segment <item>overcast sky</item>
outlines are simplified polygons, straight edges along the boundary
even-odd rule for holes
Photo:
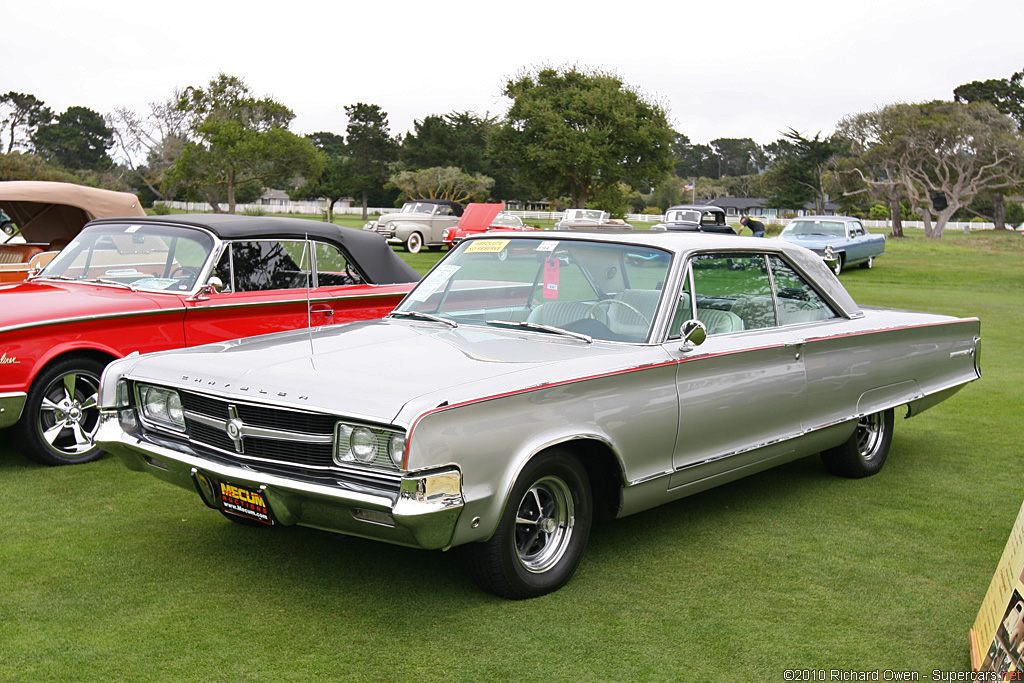
[[[424,116],[460,110],[501,116],[510,102],[500,94],[505,82],[527,67],[570,64],[610,71],[667,109],[673,127],[696,142],[747,137],[765,145],[791,127],[809,135],[830,134],[842,116],[873,110],[886,104],[952,98],[953,87],[974,80],[1005,78],[1024,67],[1024,3],[1019,0],[897,0],[809,1],[707,0],[665,3],[593,0],[589,2],[409,2],[405,0],[251,2],[243,3],[186,0],[164,3],[112,0],[95,2],[13,1],[5,4],[0,45],[0,92],[31,92],[58,113],[70,106],[84,106],[105,114],[124,106],[145,114],[149,103],[168,99],[176,88],[206,85],[219,71],[242,77],[257,96],[272,96],[296,112],[292,130],[303,135],[321,130],[343,134],[347,121],[342,107],[357,102],[376,104],[388,112],[392,133],[403,134]]]

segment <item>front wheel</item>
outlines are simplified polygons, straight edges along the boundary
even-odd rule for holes
[[[414,254],[419,253],[423,245],[422,236],[418,233],[413,232],[408,238],[404,245],[407,252]]]
[[[592,500],[588,476],[579,460],[571,452],[557,449],[537,457],[524,468],[511,492],[504,512],[493,536],[487,541],[463,546],[463,556],[469,575],[481,589],[497,596],[512,599],[527,599],[553,592],[570,580],[580,562],[592,526]]]
[[[827,470],[834,475],[852,478],[861,478],[877,474],[884,466],[891,444],[894,428],[894,409],[890,409],[860,418],[854,431],[848,440],[841,445],[821,453],[821,458]]]
[[[24,454],[31,459],[46,465],[62,465],[86,463],[100,458],[104,452],[93,442],[99,423],[98,388],[104,364],[97,360],[86,358],[67,358],[48,367],[37,377],[29,391],[23,413],[18,423]]]
[[[842,254],[838,254],[834,263],[833,270],[836,276],[839,276],[842,271],[844,263],[844,258]]]

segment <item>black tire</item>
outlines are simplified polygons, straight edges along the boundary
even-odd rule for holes
[[[99,459],[104,453],[93,441],[99,423],[98,390],[99,380],[105,364],[95,359],[78,357],[60,360],[46,368],[37,377],[29,390],[23,413],[17,425],[23,454],[36,462],[54,466],[86,463]]]
[[[852,478],[861,478],[877,474],[884,466],[891,444],[894,428],[894,409],[889,409],[859,419],[856,428],[848,440],[841,445],[821,453],[821,458],[827,470],[834,475]]]
[[[423,237],[417,232],[413,232],[408,238],[404,244],[404,248],[408,253],[415,254],[420,252],[423,246]]]
[[[593,518],[591,490],[588,475],[577,457],[565,450],[554,449],[535,458],[524,468],[512,489],[494,535],[487,541],[463,546],[463,559],[470,577],[481,589],[494,595],[510,599],[529,599],[555,591],[571,579],[581,559],[588,540]]]
[[[873,256],[869,256],[867,260],[861,263],[860,266],[863,269],[871,269],[873,266]]]
[[[837,254],[836,257],[835,263],[832,269],[836,276],[839,276],[843,269],[844,263],[844,254]]]

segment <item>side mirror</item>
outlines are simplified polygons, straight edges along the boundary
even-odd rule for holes
[[[224,287],[223,282],[219,277],[214,275],[209,278],[204,288],[205,292],[208,294],[218,293],[222,291]]]
[[[204,285],[192,296],[186,300],[191,302],[198,301],[205,301],[209,299],[209,295],[217,293],[223,290],[223,281],[215,275],[210,277]]]
[[[683,323],[680,329],[681,338],[686,346],[698,346],[704,343],[707,337],[707,330],[705,325],[697,319],[690,319]]]

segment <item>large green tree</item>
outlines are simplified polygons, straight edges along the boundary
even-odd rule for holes
[[[26,146],[27,141],[31,139],[39,126],[50,123],[53,118],[53,113],[44,103],[33,95],[11,91],[0,97],[0,108],[3,118],[0,124],[7,132],[7,147],[6,151],[9,155],[17,144]]]
[[[177,106],[183,94],[176,91],[169,99],[159,102],[151,102],[147,114],[140,114],[130,108],[119,108],[107,116],[114,132],[117,159],[129,169],[141,193],[153,199],[172,200],[180,188],[168,180],[167,174],[175,164],[188,140],[188,113]]]
[[[517,178],[513,169],[492,156],[488,150],[488,139],[491,133],[499,125],[496,117],[480,116],[472,112],[452,112],[442,116],[433,115],[414,121],[414,130],[406,135],[402,142],[401,156],[402,166],[410,170],[443,167],[457,167],[468,174],[481,174],[495,180],[491,195],[505,200],[524,196],[530,192]]]
[[[472,201],[485,201],[495,180],[481,174],[469,174],[456,167],[435,167],[411,171],[402,171],[392,176],[389,182],[403,192],[409,199],[447,199],[464,203]]]
[[[37,154],[49,162],[58,164],[70,170],[88,169],[97,170],[109,167],[112,163],[108,153],[113,144],[113,131],[106,125],[102,116],[93,110],[84,107],[72,106],[58,116],[53,122],[39,125],[32,137],[32,144]]]
[[[346,131],[346,149],[351,162],[351,185],[354,193],[361,197],[362,216],[365,221],[368,214],[368,198],[371,193],[380,191],[388,180],[393,162],[397,161],[399,152],[399,144],[390,134],[387,114],[378,105],[361,103],[345,106],[344,110],[349,119]]]
[[[739,176],[755,174],[765,167],[765,155],[761,147],[750,138],[737,139],[733,138],[720,138],[710,142],[718,168],[717,178],[724,176]]]
[[[1006,79],[990,79],[982,81],[974,81],[960,86],[953,90],[955,101],[968,103],[975,102],[989,102],[998,110],[1014,119],[1020,132],[1024,132],[1024,71],[1018,71]],[[985,203],[985,210],[975,212],[993,221],[997,229],[1004,229],[1006,220],[1004,196],[1004,191],[991,191],[988,196],[989,201]],[[1012,188],[1013,192],[1021,188]]]
[[[945,225],[955,212],[967,206],[981,193],[1018,186],[1024,178],[1024,140],[1017,134],[1015,122],[987,102],[968,104],[940,101],[891,105],[877,111],[848,117],[840,122],[836,132],[850,140],[861,161],[854,169],[865,183],[894,197],[899,193],[909,199],[915,212],[922,216],[927,238],[941,238]]]
[[[674,135],[663,109],[612,74],[601,72],[584,72],[575,67],[560,69],[542,68],[534,72],[522,74],[506,83],[504,93],[513,102],[501,126],[491,135],[489,148],[495,157],[522,173],[549,197],[570,196],[573,207],[585,207],[589,198],[608,192],[619,183],[646,190],[658,184],[672,167],[672,144]]]
[[[844,150],[842,145],[830,139],[821,139],[819,134],[809,138],[791,128],[784,136],[788,142],[787,151],[777,158],[768,172],[771,188],[766,199],[766,206],[777,208],[798,208],[809,202],[814,203],[816,214],[823,215],[826,198],[825,185],[825,174]]]
[[[306,199],[327,199],[327,205],[325,219],[329,222],[333,221],[333,205],[340,199],[352,195],[352,159],[347,155],[343,136],[328,132],[318,132],[306,136],[324,155],[326,160],[323,172],[317,177],[308,181],[290,194],[291,198]]]
[[[287,186],[296,177],[316,178],[322,171],[325,163],[324,155],[315,148],[312,142],[289,131],[288,126],[294,117],[291,110],[270,97],[256,98],[242,79],[221,73],[204,88],[189,87],[180,93],[177,107],[185,116],[190,137],[167,175],[167,181],[194,189],[218,211],[222,202],[226,202],[229,214],[235,212],[237,191],[244,186]]]

